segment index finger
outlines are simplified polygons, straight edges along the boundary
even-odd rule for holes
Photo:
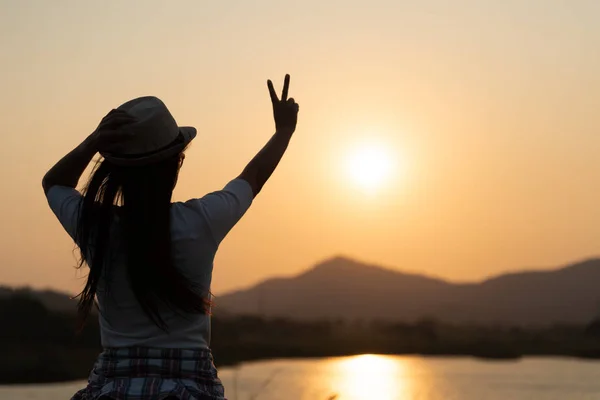
[[[290,75],[288,74],[286,74],[284,82],[284,84],[282,92],[282,96],[281,100],[284,102],[287,101],[289,85],[290,81]]]
[[[269,92],[271,99],[271,100],[274,104],[278,102],[279,100],[276,93],[271,80],[267,80],[269,81],[267,83]]]
[[[104,126],[107,125],[112,125],[123,124],[132,123],[136,121],[136,118],[130,115],[112,115],[103,119],[100,124]]]
[[[131,120],[135,119],[133,116],[122,110],[114,109],[113,108],[102,120],[102,122],[105,122],[117,120],[121,119],[122,120]]]
[[[111,111],[105,115],[105,119],[107,117],[119,116],[130,115],[125,111],[121,109],[111,109]]]

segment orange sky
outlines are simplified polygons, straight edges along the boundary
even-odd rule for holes
[[[294,274],[320,260],[338,254],[456,280],[471,280],[513,269],[554,266],[600,253],[599,158],[600,150],[600,2],[592,0],[422,1],[375,0],[365,1],[175,1],[143,0],[122,2],[40,1],[0,1],[0,172],[3,186],[0,213],[0,283],[77,290],[82,283],[74,272],[73,246],[47,207],[39,181],[48,168],[89,133],[108,110],[133,97],[150,94],[162,97],[180,123],[195,125],[200,132],[187,156],[175,199],[184,200],[218,188],[237,175],[274,131],[265,80],[272,77],[279,86],[285,72],[292,75],[291,93],[301,105],[300,122],[290,150],[248,214],[223,243],[216,260],[213,289],[217,294],[273,276]],[[356,189],[342,167],[348,151],[370,141],[384,144],[401,167],[374,196]]]

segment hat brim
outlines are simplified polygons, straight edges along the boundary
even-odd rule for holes
[[[183,151],[196,136],[198,131],[193,127],[179,127],[180,134],[178,138],[175,142],[164,148],[152,153],[140,155],[123,157],[107,153],[101,153],[105,160],[119,166],[141,166],[153,164],[174,156]]]

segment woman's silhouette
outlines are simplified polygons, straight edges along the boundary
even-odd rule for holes
[[[281,100],[276,95],[270,80],[268,86],[273,106],[276,133],[239,175],[219,191],[189,201],[172,203],[171,198],[184,157],[184,150],[196,135],[195,128],[178,126],[164,104],[156,97],[143,97],[132,100],[111,111],[92,134],[48,171],[42,183],[50,206],[62,225],[80,249],[81,263],[90,266],[87,282],[79,297],[78,310],[81,327],[96,302],[98,308],[103,350],[92,369],[87,387],[74,395],[72,399],[224,399],[224,389],[217,376],[210,349],[210,288],[214,256],[221,241],[247,210],[280,161],[296,128],[298,105],[288,96],[289,74],[285,79]],[[97,164],[82,195],[75,188],[86,167],[98,151],[105,158]]]

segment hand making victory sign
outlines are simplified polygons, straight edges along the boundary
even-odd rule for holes
[[[258,194],[277,166],[287,148],[293,134],[296,128],[299,107],[292,97],[288,99],[288,93],[290,80],[290,76],[286,74],[285,78],[281,98],[278,98],[271,80],[267,82],[273,109],[273,114],[276,127],[276,132],[267,143],[259,152],[248,164],[239,177],[247,181],[251,186],[254,196]]]
[[[276,127],[276,131],[282,133],[287,133],[292,134],[296,129],[298,110],[299,112],[299,106],[292,97],[288,99],[288,94],[290,79],[290,75],[286,75],[282,92],[281,99],[278,98],[271,80],[267,82],[268,87],[273,107],[273,111]]]

